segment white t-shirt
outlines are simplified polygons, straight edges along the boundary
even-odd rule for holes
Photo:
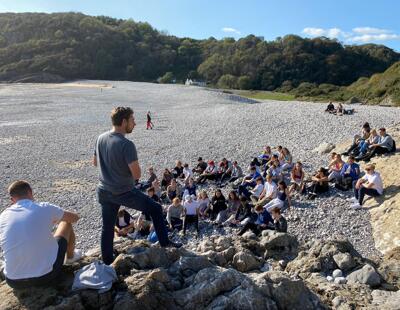
[[[260,184],[257,184],[251,192],[257,197],[259,197],[261,194],[264,188],[264,186],[261,182]]]
[[[186,215],[196,215],[197,213],[196,211],[199,207],[199,203],[197,201],[193,200],[191,201],[193,202],[185,202],[184,204],[184,208],[186,211]]]
[[[269,197],[272,193],[272,199],[276,197],[277,191],[277,186],[275,182],[268,183],[267,180],[264,185],[265,191],[265,197]]]
[[[3,211],[0,216],[0,245],[3,251],[5,262],[4,274],[8,278],[13,280],[40,277],[52,271],[52,268],[57,256],[58,248],[58,244],[52,233],[53,225],[63,217],[64,211],[60,208],[54,205],[47,203],[36,203],[27,199],[23,199]]]
[[[185,168],[183,169],[183,173],[185,177],[185,179],[186,179],[190,177],[193,177],[193,171],[189,168]]]
[[[118,217],[119,225],[120,227],[124,227],[127,226],[132,223],[133,219],[131,217],[128,224],[127,222],[126,224],[124,216],[120,217]]]
[[[377,172],[372,173],[374,174],[368,174],[368,173],[363,176],[363,179],[369,181],[367,182],[375,184],[372,187],[372,188],[377,190],[377,191],[381,196],[383,193],[383,183],[380,174]]]

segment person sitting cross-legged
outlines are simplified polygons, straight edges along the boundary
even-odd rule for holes
[[[8,191],[13,204],[2,212],[0,216],[0,246],[3,252],[5,262],[4,273],[7,284],[15,289],[39,286],[50,284],[60,275],[64,262],[71,263],[79,259],[82,255],[81,251],[75,249],[75,236],[72,225],[79,220],[77,213],[66,211],[55,205],[48,203],[35,202],[31,186],[25,181],[16,181],[9,186]],[[52,234],[54,224],[58,224],[56,231]]]
[[[195,199],[195,195],[191,196],[190,195],[186,196],[185,201],[183,207],[183,235],[185,235],[189,224],[194,224],[196,229],[197,235],[199,234],[199,204]]]
[[[264,184],[264,188],[262,192],[257,201],[252,201],[257,205],[261,205],[263,206],[275,198],[276,198],[277,192],[277,186],[275,182],[273,182],[272,177],[271,175],[267,174],[266,178],[266,182]]]
[[[343,166],[340,172],[340,176],[336,181],[335,187],[338,189],[346,191],[351,189],[354,181],[358,180],[358,179],[360,175],[360,169],[359,164],[355,163],[355,159],[353,155],[350,155],[347,161]]]
[[[257,215],[257,218],[255,222],[249,221],[248,221],[240,231],[238,235],[240,236],[244,234],[247,230],[251,230],[257,235],[259,235],[263,230],[268,229],[268,226],[273,223],[273,220],[269,212],[263,207],[259,205],[255,207],[255,211]]]
[[[274,230],[275,230],[278,232],[282,232],[286,233],[287,231],[287,221],[283,216],[281,213],[281,209],[277,207],[276,207],[271,210],[271,214],[274,221],[273,226],[267,228]]]
[[[167,216],[167,221],[171,230],[175,229],[179,230],[182,228],[183,220],[182,222],[183,207],[179,198],[175,197],[172,201],[172,204],[168,207]]]
[[[132,217],[129,213],[129,212],[122,208],[118,211],[118,213],[115,228],[114,228],[116,236],[119,237],[123,236],[124,237],[133,232],[135,227],[133,218]]]
[[[381,177],[379,173],[375,171],[375,165],[371,164],[367,164],[365,169],[366,173],[364,176],[353,183],[354,187],[354,197],[350,201],[354,203],[350,206],[354,209],[361,209],[365,195],[375,197],[381,196],[383,193],[383,183]]]

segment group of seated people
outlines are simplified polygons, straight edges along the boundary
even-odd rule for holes
[[[329,103],[325,111],[331,114],[340,115],[340,116],[345,115],[351,115],[355,113],[355,109],[346,109],[344,108],[342,103],[339,103],[337,107],[336,108],[332,102],[329,102]]]
[[[376,129],[371,129],[370,124],[367,122],[362,126],[360,135],[355,135],[352,144],[347,151],[341,155],[351,155],[355,156],[355,161],[368,161],[376,155],[379,155],[396,152],[396,146],[395,142],[391,136],[387,133],[385,128],[381,128],[377,131]]]
[[[199,220],[208,219],[213,223],[222,226],[228,225],[240,228],[240,234],[249,229],[256,233],[264,229],[275,229],[279,231],[286,231],[288,225],[276,223],[286,222],[281,212],[286,209],[290,209],[293,197],[306,194],[308,199],[314,199],[319,195],[328,192],[332,184],[338,189],[343,191],[354,190],[354,196],[351,200],[353,208],[357,209],[362,206],[365,195],[374,196],[382,195],[383,190],[382,181],[380,176],[373,165],[367,165],[364,177],[357,162],[359,153],[371,155],[384,153],[388,150],[395,148],[393,139],[387,134],[384,128],[379,129],[379,139],[375,130],[371,130],[368,123],[363,125],[362,136],[356,136],[348,152],[343,153],[347,156],[346,162],[342,158],[342,154],[331,153],[329,162],[326,167],[319,168],[312,176],[307,178],[300,161],[294,163],[291,153],[286,147],[278,146],[273,152],[271,146],[265,146],[260,155],[254,158],[250,163],[247,175],[236,161],[231,162],[224,157],[218,164],[212,160],[206,162],[200,157],[196,166],[192,170],[188,165],[178,161],[173,169],[165,169],[160,183],[151,166],[148,171],[149,177],[147,181],[138,184],[138,188],[147,189],[147,193],[150,197],[163,205],[166,221],[171,230],[181,230],[184,235],[189,225],[194,225],[197,232],[199,232]],[[118,235],[127,235],[132,227],[137,227],[136,233],[143,234],[152,232],[150,221],[146,220],[146,216],[141,214],[134,223],[125,221],[127,228]],[[205,182],[213,181],[217,188],[210,199],[205,189],[200,190]],[[226,198],[221,190],[227,184],[232,184],[232,189]],[[120,231],[117,223],[116,232]]]

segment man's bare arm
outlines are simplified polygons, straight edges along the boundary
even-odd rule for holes
[[[128,164],[128,166],[134,179],[137,180],[139,180],[141,177],[141,169],[138,161],[133,161],[132,163]]]
[[[79,215],[73,212],[65,211],[64,212],[63,216],[60,221],[64,221],[68,223],[72,224],[78,221],[79,219]]]

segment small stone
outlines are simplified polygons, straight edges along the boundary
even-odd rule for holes
[[[340,277],[336,277],[334,281],[336,284],[346,284],[347,281],[346,278],[345,278],[341,276]]]
[[[339,269],[337,269],[333,271],[332,275],[335,280],[337,277],[342,277],[343,275],[342,271]]]
[[[334,282],[334,278],[331,276],[327,276],[326,278],[328,282]]]

